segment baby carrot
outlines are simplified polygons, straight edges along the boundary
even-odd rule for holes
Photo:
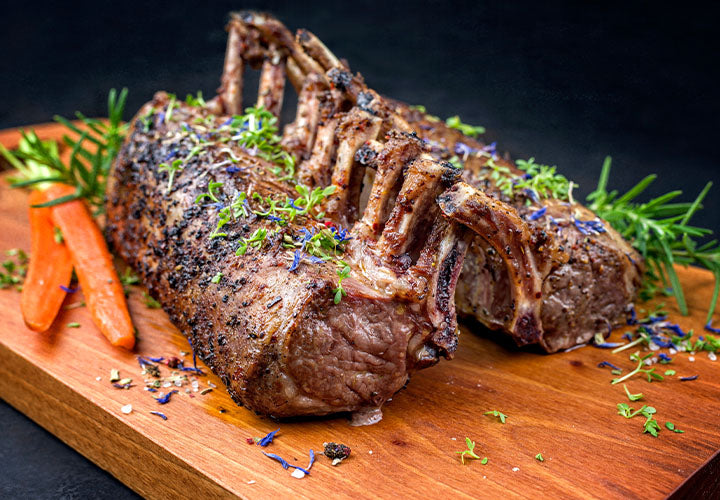
[[[45,191],[33,190],[29,198],[29,214],[31,234],[31,251],[27,274],[21,296],[21,309],[25,323],[31,330],[42,332],[49,329],[58,313],[67,292],[61,287],[67,287],[71,280],[73,264],[66,245],[56,240],[49,208],[32,208],[32,205],[41,204],[49,200]]]
[[[96,325],[108,339],[112,345],[132,349],[135,342],[134,330],[125,298],[124,292],[102,233],[83,202],[75,200],[51,207],[51,215],[54,223],[61,231],[70,253],[74,267],[88,307]],[[50,199],[55,199],[75,192],[70,186],[56,185],[49,189]]]

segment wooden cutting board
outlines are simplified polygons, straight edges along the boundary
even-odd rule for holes
[[[136,356],[179,356],[189,345],[161,311],[144,306],[141,288],[132,290],[129,306],[140,337],[135,353],[112,348],[92,324],[86,308],[65,309],[48,335],[35,333],[25,328],[19,310],[19,292],[0,289],[0,397],[138,492],[150,498],[273,497],[327,498],[414,497],[544,497],[663,498],[670,494],[700,494],[698,488],[718,488],[720,470],[720,362],[712,362],[706,353],[676,355],[669,366],[679,374],[656,384],[637,377],[627,383],[631,391],[645,393],[644,402],[655,407],[663,430],[657,438],[642,433],[643,418],[627,420],[617,414],[616,403],[628,402],[621,385],[612,386],[610,370],[596,366],[605,359],[626,369],[634,366],[626,354],[589,347],[553,355],[518,349],[474,323],[464,325],[457,357],[414,375],[409,385],[384,408],[384,420],[370,427],[351,427],[344,417],[277,423],[234,405],[215,376],[199,377],[199,390],[215,383],[219,388],[203,395],[180,388],[168,404],[159,405],[144,388]],[[25,191],[9,189],[3,181],[0,185],[0,250],[29,247]],[[680,269],[692,316],[680,317],[671,299],[666,300],[673,320],[700,335],[713,284],[711,274],[697,269]],[[343,442],[352,448],[351,457],[335,468],[325,456],[319,456],[309,476],[298,480],[260,450],[278,454],[291,463],[306,467],[310,448],[319,453],[325,441]],[[477,442],[476,452],[489,461],[461,463],[457,451],[464,450],[466,436]],[[113,388],[109,381],[110,369],[120,369],[120,376],[133,378],[138,385],[127,390]],[[268,449],[247,443],[248,438],[261,436],[279,427],[280,431]],[[0,142],[11,148],[17,144],[17,132],[0,132]],[[44,137],[59,138],[57,126],[44,126],[37,131]],[[483,412],[497,409],[508,415],[506,425]],[[666,421],[674,422],[685,434],[673,433],[663,428]],[[82,300],[81,291],[67,297],[67,305]],[[678,376],[697,375],[697,381],[681,382]],[[125,404],[132,404],[132,414],[120,412]],[[66,328],[68,322],[80,322],[81,328]],[[167,421],[148,412],[162,411]],[[619,330],[610,339],[617,341],[624,330]],[[540,452],[545,459],[542,463],[534,458]]]

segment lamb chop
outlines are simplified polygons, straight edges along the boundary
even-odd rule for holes
[[[378,171],[376,191],[380,191],[384,172],[392,172],[400,190],[395,195],[381,194],[361,215],[366,224],[380,213],[388,215],[378,234],[348,240],[347,230],[322,217],[308,196],[301,200],[293,186],[269,175],[275,164],[258,156],[256,148],[243,147],[236,138],[259,124],[212,114],[212,106],[193,107],[161,92],[138,112],[108,181],[107,236],[113,250],[135,269],[174,322],[188,338],[195,352],[224,381],[234,401],[262,414],[284,417],[353,411],[376,422],[382,404],[405,385],[411,372],[435,364],[441,356],[451,358],[458,342],[453,295],[468,240],[465,228],[442,217],[434,198],[457,180],[457,170],[428,156],[424,142],[411,134],[391,131],[373,161]],[[347,126],[378,126],[366,122],[365,111],[353,107],[335,117]],[[271,114],[252,115],[251,119],[271,120]],[[301,143],[301,132],[285,140]],[[413,250],[413,260],[403,258],[409,248]],[[414,230],[420,223],[428,225],[425,231]],[[320,190],[310,194],[322,199]]]
[[[329,214],[342,222],[356,221],[358,213],[344,210],[350,198],[357,207],[364,188],[374,177],[373,163],[367,161],[381,147],[376,139],[388,130],[412,131],[431,146],[431,153],[438,161],[447,161],[455,151],[464,156],[463,183],[442,196],[440,204],[444,213],[475,231],[456,295],[459,313],[476,319],[491,328],[505,330],[520,345],[539,343],[548,353],[580,344],[625,322],[626,312],[639,287],[643,264],[639,255],[610,227],[582,205],[550,196],[542,196],[530,189],[518,192],[499,187],[503,180],[529,178],[508,159],[500,159],[491,148],[402,103],[382,98],[364,84],[361,75],[352,75],[346,63],[339,60],[313,34],[301,29],[294,38],[281,22],[265,14],[245,13],[232,16],[227,54],[235,53],[227,64],[217,105],[229,112],[238,112],[239,101],[231,83],[243,73],[236,63],[238,57],[256,67],[262,60],[264,87],[276,97],[266,99],[270,106],[279,102],[283,83],[271,85],[267,82],[283,80],[282,71],[268,67],[287,68],[287,76],[300,95],[296,121],[287,127],[302,138],[284,142],[301,162],[297,178],[309,185],[334,185],[338,192],[329,203]],[[333,114],[340,102],[370,113],[377,128],[354,129],[348,141],[337,143],[344,132]],[[377,227],[357,226],[358,236],[373,236]],[[361,141],[367,141],[352,160],[349,154]],[[392,178],[388,178],[384,190],[395,190]],[[372,222],[377,225],[384,219],[380,215]]]

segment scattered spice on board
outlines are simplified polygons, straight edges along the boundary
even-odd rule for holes
[[[274,439],[275,436],[280,429],[279,428],[269,433],[265,436],[264,437],[257,440],[257,445],[264,447],[265,447],[272,443]]]
[[[168,418],[166,415],[160,412],[156,411],[150,411],[151,414],[161,417],[163,420],[167,420]]]
[[[337,465],[345,459],[349,457],[351,450],[349,447],[343,444],[332,442],[323,443],[324,453],[325,456],[332,460],[332,465]]]

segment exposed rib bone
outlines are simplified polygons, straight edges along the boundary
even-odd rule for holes
[[[228,40],[220,86],[217,91],[219,96],[224,113],[232,115],[241,113],[242,109],[242,95],[244,63],[242,56],[242,34],[246,29],[243,23],[233,18],[227,27],[228,33]]]
[[[335,67],[348,69],[313,33],[303,29],[297,31],[296,39],[308,55],[321,65],[325,71]]]
[[[377,171],[363,216],[357,228],[359,236],[370,237],[374,239],[378,237],[385,221],[389,215],[391,209],[390,200],[394,200],[397,193],[395,187],[398,183],[402,170],[408,162],[420,155],[423,150],[423,144],[418,139],[398,134],[393,134],[381,150],[378,143],[367,143],[355,154],[360,163],[377,169]]]
[[[279,118],[282,107],[285,82],[285,60],[273,46],[270,50],[271,57],[266,59],[263,63],[259,85],[257,106],[263,106],[275,116]]]
[[[354,177],[361,181],[364,170],[360,169],[354,169],[356,151],[367,141],[375,139],[378,135],[381,125],[381,120],[368,112],[355,107],[346,114],[337,130],[339,142],[337,158],[332,175],[332,184],[337,188],[331,196],[327,204],[327,213],[332,216],[336,216],[344,225],[357,219],[357,204],[359,200],[359,190],[355,193],[356,183],[352,182]],[[358,199],[354,201],[352,194],[356,194]],[[359,176],[357,170],[361,171]]]
[[[383,229],[378,245],[379,252],[383,255],[393,256],[398,259],[411,250],[411,245],[416,242],[418,236],[426,232],[422,224],[431,222],[434,218],[434,212],[435,199],[443,190],[454,182],[458,175],[458,171],[449,164],[441,164],[435,161],[426,154],[410,163],[401,189],[391,213]]]
[[[288,58],[286,66],[286,70],[288,78],[296,91],[299,94],[301,90],[304,83],[305,75],[294,60],[293,58]]]
[[[338,124],[338,118],[330,118],[321,125],[318,128],[311,155],[308,159],[301,163],[298,169],[298,182],[312,187],[317,186],[328,186],[331,181],[331,172],[327,165],[331,165],[332,159],[335,152],[335,134]]]
[[[515,334],[525,344],[538,342],[542,332],[540,314],[542,291],[542,283],[533,254],[531,236],[526,223],[519,217],[515,208],[503,203],[468,185],[460,182],[437,198],[441,209],[446,216],[470,228],[482,237],[501,255],[506,263],[510,278],[515,285],[511,287],[514,294],[514,314],[505,327]]]
[[[324,80],[317,75],[313,74],[308,76],[299,95],[296,118],[294,122],[286,126],[281,144],[287,151],[292,153],[299,161],[307,158],[312,148],[321,112],[321,94],[325,89]]]
[[[313,73],[323,74],[324,72],[320,65],[305,53],[287,28],[278,20],[266,14],[251,12],[244,12],[239,15],[244,22],[260,31],[266,40],[274,42],[279,46],[286,48],[301,70],[307,75]]]

